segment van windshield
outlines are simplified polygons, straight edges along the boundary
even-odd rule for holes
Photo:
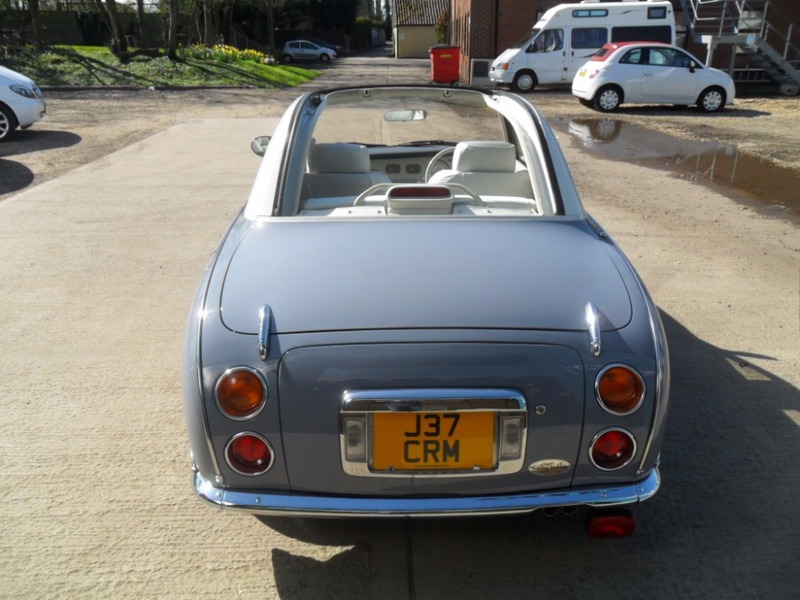
[[[533,28],[530,32],[526,33],[523,37],[518,40],[519,41],[510,47],[512,48],[521,48],[526,46],[541,30],[538,28]]]

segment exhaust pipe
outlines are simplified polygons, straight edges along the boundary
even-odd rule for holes
[[[566,516],[571,516],[577,513],[580,507],[579,505],[569,505],[565,506],[549,506],[542,509],[545,516],[549,518],[554,517],[560,513]]]

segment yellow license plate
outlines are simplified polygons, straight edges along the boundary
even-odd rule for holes
[[[495,415],[491,412],[404,412],[400,413],[374,413],[373,418],[372,443],[372,470],[377,471],[396,471],[487,470],[495,467]]]

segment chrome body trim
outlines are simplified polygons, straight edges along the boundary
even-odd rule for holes
[[[480,411],[516,411],[525,410],[527,404],[524,395],[519,391],[511,389],[449,388],[412,388],[408,389],[368,390],[345,391],[341,401],[341,412],[387,412],[404,411],[408,412],[427,411],[467,410]]]
[[[664,431],[669,401],[670,379],[671,374],[670,370],[669,353],[666,336],[658,310],[655,304],[641,280],[637,278],[637,282],[647,305],[648,315],[654,347],[655,371],[654,408],[652,421],[648,438],[644,445],[644,449],[638,470],[638,474],[645,472],[645,465],[653,449],[655,438]],[[625,260],[628,258],[622,255]],[[658,455],[655,461],[658,462]]]
[[[519,391],[511,389],[433,388],[344,391],[340,407],[340,453],[344,472],[351,476],[416,479],[506,475],[519,472],[524,465],[528,425],[525,397]],[[493,469],[422,471],[406,470],[402,471],[372,470],[373,449],[372,444],[373,419],[372,414],[380,412],[449,412],[492,412],[495,417],[494,464]],[[520,422],[519,444],[520,452],[516,458],[503,459],[500,453],[504,428],[503,418],[518,418]],[[348,431],[346,421],[361,420],[365,438],[364,460],[348,460]]]
[[[260,358],[266,362],[269,350],[269,344],[270,324],[272,311],[270,306],[266,304],[260,308],[259,313],[258,340],[258,350]]]
[[[193,473],[193,485],[198,497],[220,508],[262,515],[288,516],[353,517],[408,517],[479,516],[524,513],[550,507],[577,506],[605,507],[635,504],[647,500],[659,490],[661,480],[658,467],[654,467],[646,477],[638,482],[612,486],[600,486],[525,494],[439,498],[393,498],[341,497],[283,494],[228,489],[217,487],[198,472]]]
[[[595,306],[592,302],[588,302],[585,307],[585,315],[586,323],[589,334],[589,350],[594,357],[600,356],[602,350],[601,333],[598,314]]]

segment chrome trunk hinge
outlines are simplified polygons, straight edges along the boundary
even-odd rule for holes
[[[585,307],[585,315],[586,323],[589,335],[589,349],[592,355],[596,357],[600,355],[602,349],[600,327],[597,309],[592,302],[588,302]]]
[[[269,339],[271,316],[271,310],[270,306],[265,304],[259,311],[258,347],[258,351],[261,359],[266,360],[268,355],[269,345]]]

